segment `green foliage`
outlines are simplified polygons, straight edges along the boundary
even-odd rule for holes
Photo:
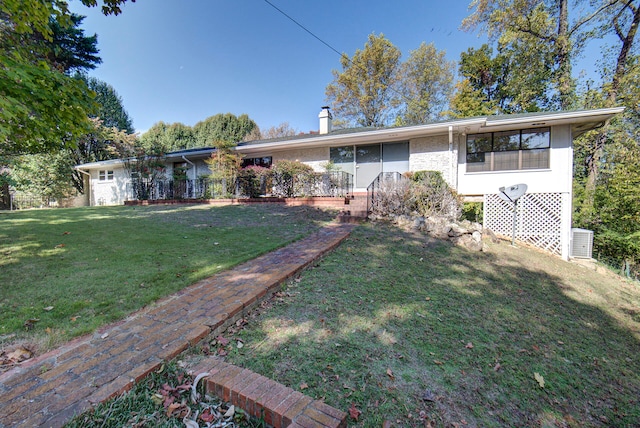
[[[257,127],[256,123],[245,114],[239,116],[229,113],[224,114],[217,114],[195,124],[193,128],[193,132],[196,140],[196,147],[205,147],[218,146],[222,143],[229,145],[234,145],[241,141]]]
[[[441,171],[417,171],[412,173],[407,173],[407,177],[411,180],[411,203],[409,207],[409,212],[416,212],[425,217],[434,216],[442,216],[453,219],[457,219],[460,214],[460,201],[455,192],[451,189],[442,176]]]
[[[153,150],[160,150],[164,152],[169,152],[198,147],[196,141],[193,129],[190,127],[181,123],[167,124],[161,121],[155,124],[146,132],[140,137],[141,143],[144,147]]]
[[[604,230],[594,234],[594,246],[597,258],[604,262],[619,269],[621,274],[640,280],[640,231],[630,234],[624,234],[611,230]]]
[[[114,128],[125,131],[130,134],[134,133],[132,120],[124,107],[123,101],[116,91],[111,85],[96,78],[82,75],[81,77],[86,83],[89,89],[96,94],[95,101],[99,106],[97,112],[89,116],[101,119],[103,127]]]
[[[304,187],[308,185],[315,180],[314,171],[312,167],[301,162],[286,160],[279,160],[272,166],[273,188],[273,192],[274,196],[289,197],[305,195]]]
[[[25,155],[14,158],[11,167],[11,173],[13,184],[17,190],[24,194],[45,199],[63,199],[72,196],[75,190],[72,184],[71,176],[73,167],[71,159],[64,150],[53,154],[43,154]]]
[[[273,171],[269,168],[251,165],[241,169],[239,172],[237,177],[241,193],[251,198],[256,198],[271,192]]]
[[[404,108],[401,116],[403,124],[421,124],[440,119],[447,107],[454,88],[455,63],[446,59],[444,51],[438,51],[433,43],[427,44],[423,42],[418,49],[411,51],[408,60],[402,64],[401,71],[400,90],[403,96]]]
[[[400,67],[400,50],[382,35],[370,34],[363,50],[357,50],[351,59],[344,53],[341,58],[342,71],[332,70],[334,81],[327,86],[326,91],[327,99],[331,104],[338,123],[342,121],[347,124],[356,124],[360,126],[384,126],[393,115],[394,110],[399,104],[398,96],[394,88],[397,84]]]
[[[94,37],[85,37],[77,27],[82,19],[69,13],[67,0],[5,0],[0,3],[0,112],[0,154],[23,154],[57,150],[63,147],[72,147],[76,138],[89,131],[91,126],[87,116],[96,108],[91,95],[83,82],[65,75],[62,71],[90,67],[97,62]],[[127,0],[104,0],[102,8],[104,14],[120,13],[120,6]],[[97,0],[82,0],[84,5],[97,6]]]
[[[483,202],[464,202],[462,206],[461,218],[472,222],[476,222],[482,224],[483,222]]]

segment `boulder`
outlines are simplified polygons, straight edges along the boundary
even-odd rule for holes
[[[472,234],[467,234],[457,237],[450,239],[454,244],[462,247],[468,250],[473,251],[483,251],[483,244],[480,239],[480,243],[475,239]]]

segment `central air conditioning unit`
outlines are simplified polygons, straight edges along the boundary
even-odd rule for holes
[[[572,235],[570,253],[570,257],[577,258],[585,258],[589,259],[592,258],[593,238],[593,231],[577,228],[572,228]]]

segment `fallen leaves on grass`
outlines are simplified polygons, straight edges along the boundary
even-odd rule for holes
[[[26,329],[26,330],[30,330],[36,325],[34,324],[38,322],[41,320],[36,318],[32,318],[27,320],[23,324]]]
[[[48,312],[54,309],[54,307],[52,306],[48,306],[44,308],[43,309],[43,310]]]
[[[389,378],[393,380],[395,379],[395,377],[392,370],[389,368],[387,368],[386,373]]]
[[[536,372],[534,374],[535,381],[536,380],[541,388],[544,388],[545,386],[545,381],[543,377],[543,376]]]
[[[474,347],[475,346],[471,343],[473,342],[468,342],[465,347],[467,349],[473,349]]]
[[[308,384],[306,382],[302,382],[299,386],[300,391],[301,390],[304,390],[309,388]]]
[[[4,353],[0,354],[0,365],[18,364],[33,357],[33,352],[29,349],[23,346],[19,346],[14,350],[6,354]]]
[[[355,420],[358,421],[359,416],[363,413],[360,410],[355,407],[355,403],[352,403],[352,404],[348,411],[350,416]]]

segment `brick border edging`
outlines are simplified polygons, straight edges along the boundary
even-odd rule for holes
[[[346,428],[347,414],[330,406],[319,400],[314,399],[263,376],[246,369],[227,363],[216,357],[208,357],[191,369],[194,375],[201,373],[210,373],[206,380],[206,391],[240,408],[251,416],[263,419],[265,423],[276,428]]]

